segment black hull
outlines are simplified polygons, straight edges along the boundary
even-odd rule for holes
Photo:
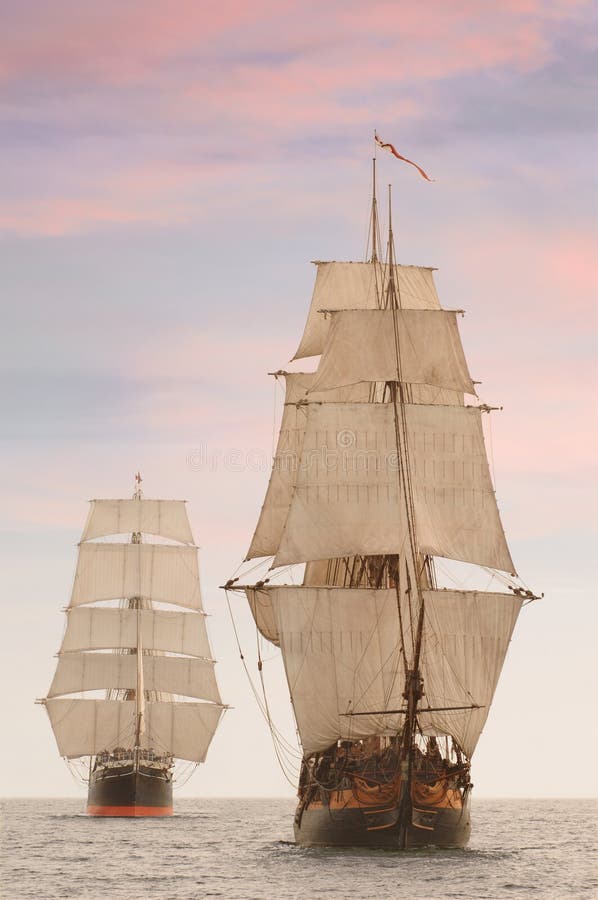
[[[363,847],[390,849],[400,849],[402,840],[399,808],[331,808],[329,804],[320,804],[297,809],[294,826],[296,843],[302,846]],[[467,845],[471,832],[469,801],[469,792],[463,799],[463,807],[459,809],[430,807],[413,809],[405,833],[405,849],[428,847],[451,848],[460,849]]]
[[[100,767],[93,772],[89,783],[87,813],[93,816],[122,817],[169,816],[173,815],[171,774],[169,770],[142,766],[136,771],[130,765]]]

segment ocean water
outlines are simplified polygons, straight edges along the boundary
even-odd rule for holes
[[[5,900],[81,898],[183,900],[220,897],[229,900],[310,900],[314,898],[364,900],[449,898],[563,900],[598,897],[595,845],[597,803],[590,800],[474,800],[472,841],[466,851],[421,850],[409,852],[359,850],[301,849],[292,844],[293,800],[179,799],[173,819],[103,819],[86,817],[82,800],[2,800],[2,896]]]

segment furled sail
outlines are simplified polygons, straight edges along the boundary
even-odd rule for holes
[[[196,547],[158,544],[109,543],[81,543],[70,606],[106,600],[139,597],[196,610],[201,609],[197,552]]]
[[[344,310],[330,312],[331,322],[320,362],[310,391],[324,391],[361,382],[378,382],[399,381],[409,383],[430,385],[463,393],[475,394],[475,389],[469,374],[457,327],[456,313],[442,310],[386,309]],[[398,355],[396,344],[398,337]]]
[[[146,533],[189,544],[194,542],[187,514],[185,501],[144,499],[139,499],[112,499],[92,500],[89,514],[82,537],[84,541],[103,536],[124,533]]]
[[[274,566],[359,554],[402,553],[408,533],[403,506],[399,501],[399,470],[393,405],[386,403],[308,404],[305,434],[292,497]],[[410,465],[418,549],[423,553],[474,563],[509,572],[515,572],[498,513],[487,462],[479,408],[408,404],[404,405],[410,449]]]
[[[269,594],[277,626],[290,692],[305,755],[326,749],[338,739],[356,740],[373,735],[395,735],[402,725],[404,677],[404,665],[396,589],[311,588],[302,586],[267,587],[261,593]],[[507,594],[454,591],[425,591],[422,671],[425,695],[418,716],[426,733],[452,735],[470,757],[484,725],[521,604],[519,597]],[[464,710],[425,713],[425,707],[471,707]],[[408,600],[401,598],[403,621],[408,621]],[[413,651],[408,635],[404,635],[408,655]]]
[[[67,627],[61,649],[62,653],[80,650],[133,649],[137,647],[137,610],[86,606],[68,609]],[[160,651],[209,658],[211,654],[203,613],[142,609],[139,613],[142,647],[147,651]]]
[[[380,290],[382,279],[386,279],[388,267],[379,263],[347,262],[317,262],[317,275],[309,313],[303,336],[294,358],[297,359],[322,354],[329,323],[319,311],[338,309],[375,309],[383,305]],[[440,305],[433,279],[433,269],[421,267],[396,265],[395,270],[395,280],[403,309],[439,309]]]
[[[46,706],[56,738],[60,754],[65,757],[72,758],[112,751],[119,747],[131,747],[135,732],[135,701],[121,701],[61,698],[46,700]],[[223,707],[214,704],[190,702],[147,702],[145,708],[146,731],[141,737],[141,748],[151,749],[158,753],[168,753],[177,758],[197,762],[203,762],[221,716]]]
[[[56,671],[48,694],[49,698],[72,693],[99,690],[135,690],[137,683],[137,663],[136,654],[89,652],[78,651],[60,655]],[[142,660],[145,691],[156,691],[204,699],[220,705],[221,701],[215,677],[213,661],[191,657],[167,656],[144,655]]]

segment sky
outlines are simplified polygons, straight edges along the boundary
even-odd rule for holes
[[[1,796],[85,796],[58,755],[44,709],[33,703],[46,692],[55,666],[88,498],[131,495],[135,471],[141,470],[146,496],[186,498],[200,556],[203,594],[222,695],[230,706],[200,771],[181,789],[182,796],[292,796],[243,670],[224,594],[219,588],[245,557],[266,487],[281,394],[267,373],[285,366],[298,345],[311,294],[315,260],[365,258],[374,129],[437,180],[428,184],[411,168],[386,155],[379,158],[379,191],[393,183],[393,222],[399,262],[437,266],[436,283],[443,306],[468,311],[460,326],[468,362],[483,401],[497,407],[486,435],[501,513],[517,570],[543,599],[523,610],[473,766],[477,796],[595,796],[591,766],[562,766],[568,755],[595,739],[596,529],[596,117],[596,8],[584,0],[431,0],[426,3],[282,0],[168,1],[3,0],[0,40],[0,123],[4,154],[0,171],[1,409],[1,596],[5,635],[1,666],[3,720],[13,723],[2,745]],[[279,658],[273,649],[263,668],[275,722],[292,741],[294,730]],[[243,600],[230,600],[251,677],[255,679],[255,631]]]

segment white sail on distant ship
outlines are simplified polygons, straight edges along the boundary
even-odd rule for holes
[[[96,815],[172,815],[172,785],[174,760],[203,763],[223,710],[201,601],[197,555],[184,501],[143,499],[137,475],[134,499],[93,500],[80,544],[74,584],[67,612],[67,624],[53,681],[44,701],[61,755],[70,761],[89,757],[89,813]],[[129,541],[105,541],[106,536],[129,535]]]

